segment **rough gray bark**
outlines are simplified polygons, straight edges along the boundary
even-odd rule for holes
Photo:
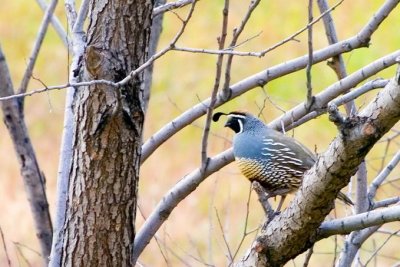
[[[26,191],[33,215],[36,232],[41,248],[41,253],[46,263],[50,254],[52,238],[52,226],[45,188],[45,178],[39,167],[36,157],[27,129],[24,118],[20,101],[17,98],[0,102],[3,113],[3,119],[9,131],[17,156],[19,162],[21,166],[21,174],[23,178]],[[0,46],[0,97],[9,96],[14,94],[14,90],[5,57]]]
[[[357,114],[342,121],[339,115],[333,110],[331,114],[338,126],[340,132],[325,153],[319,157],[313,168],[306,174],[302,186],[288,208],[280,215],[275,217],[270,223],[265,225],[261,233],[257,238],[249,253],[237,266],[281,266],[294,257],[311,247],[318,239],[318,227],[333,207],[333,201],[339,190],[347,184],[351,176],[356,172],[359,165],[372,147],[400,118],[400,72],[398,71],[396,76],[377,96],[372,102]]]
[[[78,88],[75,94],[73,108],[75,119],[73,157],[70,171],[69,192],[65,223],[62,232],[64,242],[60,266],[130,266],[131,254],[131,247],[135,234],[134,224],[135,220],[143,123],[144,119],[143,104],[143,75],[138,75],[125,86],[116,89],[105,85],[100,85]],[[112,81],[119,81],[139,66],[146,60],[150,31],[153,4],[151,0],[123,1],[91,1],[87,45],[81,68],[76,71],[79,81],[89,81],[95,79],[104,79]]]

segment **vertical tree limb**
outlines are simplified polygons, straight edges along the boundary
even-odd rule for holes
[[[162,30],[162,26],[164,13],[159,13],[153,17],[152,25],[150,37],[148,57],[152,57],[156,52],[157,47]],[[153,64],[144,70],[144,90],[143,88],[144,94],[144,109],[146,112],[150,99],[151,91],[151,87],[153,75],[153,70],[154,66]],[[155,9],[160,6],[163,6],[166,2],[166,0],[156,0],[154,5]]]
[[[21,174],[23,178],[25,189],[34,219],[36,234],[39,240],[42,255],[45,262],[47,263],[51,248],[52,236],[52,226],[46,194],[45,187],[45,178],[39,167],[37,160],[28,132],[20,104],[17,99],[14,99],[1,102],[1,106],[3,113],[3,118],[12,139],[20,166]],[[0,46],[0,97],[14,94],[14,90],[5,57]]]
[[[69,179],[71,163],[73,155],[72,151],[73,145],[74,123],[73,104],[76,87],[69,87],[66,92],[66,96],[64,112],[64,117],[62,137],[60,151],[60,156],[57,181],[57,185],[56,208],[54,220],[54,231],[49,266],[52,267],[57,267],[61,265],[62,248],[64,241],[62,233],[62,229],[64,224],[67,207],[67,202],[69,186]],[[69,82],[73,83],[77,82],[77,73],[80,67],[85,45],[86,34],[83,28],[84,22],[86,18],[89,3],[87,0],[82,1],[78,16],[75,10],[74,1],[66,0],[65,4],[68,21],[72,36],[71,41],[73,56],[69,77]]]

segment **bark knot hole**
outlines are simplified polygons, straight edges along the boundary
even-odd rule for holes
[[[363,128],[363,133],[366,135],[370,136],[375,134],[376,132],[376,127],[370,123],[366,123]]]
[[[91,45],[86,48],[85,59],[86,67],[88,71],[91,75],[95,77],[99,77],[101,73],[100,74],[100,70],[103,65],[103,59],[104,57],[102,53],[99,49]]]

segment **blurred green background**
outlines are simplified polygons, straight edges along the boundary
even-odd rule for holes
[[[218,266],[228,265],[227,255],[236,251],[243,237],[250,184],[239,174],[235,166],[231,164],[205,181],[198,189],[175,209],[168,221],[157,234],[158,244],[153,240],[140,259],[145,266],[202,266],[204,262]],[[181,113],[210,95],[214,83],[216,56],[181,52],[170,52],[155,62],[152,93],[146,120],[144,140]],[[12,144],[6,128],[3,124],[0,128],[0,213],[0,222],[13,266],[39,266],[38,247],[30,211]],[[139,227],[168,189],[186,174],[199,166],[202,130],[204,119],[200,119],[169,140],[146,161],[141,170],[139,212],[137,223]],[[25,117],[40,165],[46,177],[51,212],[54,213],[55,191],[63,116],[65,90],[59,90],[26,98]],[[0,7],[0,44],[5,52],[15,88],[19,87],[42,17],[43,13],[34,1],[18,1],[3,1]],[[307,24],[307,0],[290,0],[286,1],[262,1],[241,36],[240,41],[256,37],[244,43],[238,50],[243,51],[259,51],[271,46]],[[258,115],[265,101],[262,117],[268,122],[283,113],[269,101],[285,111],[306,99],[306,76],[304,70],[269,82],[264,88],[256,88],[218,109],[225,112],[242,108]],[[216,49],[221,26],[222,0],[203,0],[198,3],[195,13],[177,46]],[[344,55],[346,66],[349,73],[399,48],[398,19],[400,15],[399,7],[384,22],[373,36],[370,47],[359,49]],[[64,84],[67,80],[70,57],[55,31],[50,26],[33,74],[47,85]],[[290,42],[261,58],[247,57],[234,57],[232,71],[232,84],[264,69],[307,53],[307,36],[304,32],[296,41]],[[354,36],[385,1],[352,0],[343,2],[333,13],[340,40]],[[336,134],[336,129],[325,115],[289,132],[314,151],[323,152]],[[382,142],[376,146],[368,157],[369,179],[373,179],[383,164],[387,163],[398,148],[398,141],[393,140],[386,152],[387,142]],[[230,147],[231,132],[221,122],[212,125],[209,154],[214,155]],[[334,237],[318,242],[310,266],[331,266],[334,259]],[[314,66],[312,72],[314,93],[319,92],[337,80],[333,71],[324,62]],[[400,253],[395,245],[399,237],[393,236],[379,252],[375,266],[390,266],[400,260]],[[181,22],[173,12],[165,14],[159,49],[165,48],[181,26]],[[248,1],[237,0],[230,3],[229,17],[228,44],[233,28],[239,25],[247,9]],[[254,194],[250,198],[247,232],[254,231],[263,220],[263,214]],[[362,247],[360,254],[363,263],[370,258],[373,251],[387,239],[387,234],[379,233]],[[398,194],[398,166],[389,179],[393,181],[382,187],[378,199]],[[322,22],[314,26],[314,50],[325,47],[327,43]],[[241,257],[250,245],[255,232],[245,237],[236,257]],[[377,92],[373,91],[359,98],[356,103],[357,107],[365,105]],[[331,216],[342,216],[352,212],[339,204]],[[56,12],[58,18],[66,25],[64,9],[61,1]],[[375,77],[391,78],[396,70],[393,66]],[[0,266],[7,265],[4,250],[0,248]],[[388,230],[400,230],[399,222],[384,226]],[[29,90],[43,87],[38,81],[31,80]],[[287,266],[301,265],[305,257],[301,256]],[[176,11],[183,18],[188,11],[187,7]],[[340,252],[343,237],[339,236],[337,252]],[[314,17],[318,16],[319,12],[315,4]],[[331,6],[337,2],[329,1]]]

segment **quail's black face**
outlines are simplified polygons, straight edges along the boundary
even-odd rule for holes
[[[229,127],[231,129],[236,133],[241,133],[243,130],[244,125],[245,121],[245,115],[239,114],[230,114],[229,113],[227,122],[225,123],[225,127]]]

